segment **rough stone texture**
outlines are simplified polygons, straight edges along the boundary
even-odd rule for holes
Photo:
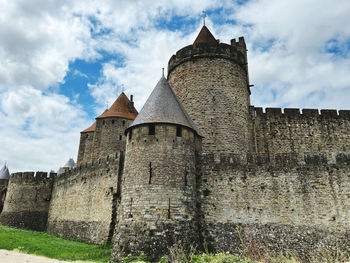
[[[0,213],[2,212],[5,201],[7,190],[7,188],[9,180],[7,179],[0,179]]]
[[[248,146],[249,94],[245,55],[237,49],[237,45],[220,44],[219,46],[207,46],[201,43],[198,48],[193,49],[192,45],[179,50],[169,61],[169,66],[168,81],[191,118],[198,127],[201,133],[204,137],[203,142],[203,152],[213,152],[246,153]]]
[[[123,157],[122,153],[118,153],[103,159],[84,164],[76,168],[72,169],[58,177],[54,184],[49,213],[48,226],[47,231],[52,234],[71,239],[84,241],[101,244],[111,240],[113,235],[114,230],[117,205],[120,195],[120,188],[118,188],[118,177],[122,174]]]
[[[132,128],[132,140],[128,139],[127,144],[124,175],[122,186],[122,195],[116,240],[112,256],[112,260],[117,260],[130,254],[135,255],[143,253],[149,256],[152,261],[165,254],[170,246],[177,240],[185,244],[198,241],[198,232],[196,216],[196,151],[199,138],[194,134],[193,130],[182,126],[182,137],[176,137],[176,125],[166,124],[155,124],[155,135],[149,135],[149,125],[142,125]],[[130,138],[130,130],[127,137]]]
[[[325,152],[328,158],[334,158],[331,153],[345,151],[350,151],[350,111],[341,110],[339,113],[335,110],[323,110],[319,113],[318,109],[303,109],[301,113],[299,109],[284,109],[283,115],[281,108],[267,108],[264,114],[261,108],[250,107],[250,111],[252,119],[250,127],[252,152],[268,153],[273,161],[274,154],[285,153],[297,153],[299,161],[302,161],[304,152]]]
[[[276,155],[276,159],[273,163],[269,161],[266,154],[258,155],[247,155],[248,164],[242,165],[240,156],[228,154],[222,154],[218,156],[211,154],[203,155],[201,161],[202,175],[198,183],[199,187],[201,228],[203,232],[203,241],[208,247],[210,251],[224,251],[239,252],[242,244],[241,237],[248,244],[249,236],[260,246],[273,252],[291,251],[300,257],[305,259],[318,248],[336,249],[337,245],[346,251],[350,246],[349,232],[350,226],[349,218],[350,214],[349,190],[350,186],[350,152],[335,154],[335,163],[327,163],[326,153],[306,154],[303,162],[298,162],[296,154],[286,154]],[[238,226],[243,229],[239,235]]]
[[[90,131],[92,132],[85,132],[80,134],[80,140],[78,153],[77,162],[77,166],[79,166],[84,163],[86,163],[92,161],[93,142],[94,136],[94,131]]]
[[[113,152],[125,151],[125,138],[124,131],[129,125],[132,121],[128,119],[116,117],[107,117],[109,118],[96,119],[96,129],[94,134],[92,150],[91,149],[92,156],[92,160],[95,160],[99,158],[104,158],[111,154],[115,153]]]
[[[39,231],[46,231],[46,226],[51,195],[53,183],[56,176],[56,174],[48,174],[44,172],[25,172],[23,173],[15,173],[11,175],[5,202],[3,210],[0,216],[0,223],[4,225],[26,229],[29,229]]]

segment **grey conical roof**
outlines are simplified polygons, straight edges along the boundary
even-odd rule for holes
[[[7,165],[5,164],[0,170],[0,179],[10,179],[10,175]]]
[[[201,136],[198,129],[189,116],[166,79],[162,76],[141,110],[136,118],[133,122],[128,129],[138,125],[150,123],[166,123],[177,124],[185,126],[194,130],[197,134]]]
[[[71,168],[75,167],[76,164],[75,163],[73,159],[71,158],[70,158],[63,167],[66,168]]]

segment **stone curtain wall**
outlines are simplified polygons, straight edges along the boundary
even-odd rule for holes
[[[9,183],[4,207],[0,217],[0,222],[1,224],[14,227],[39,231],[45,231],[48,215],[49,205],[51,197],[51,193],[54,180],[56,174],[48,174],[44,172],[25,172],[23,173],[15,173],[11,175]]]
[[[331,159],[334,152],[350,151],[350,110],[340,110],[338,114],[336,110],[323,110],[319,111],[315,109],[303,109],[301,113],[299,109],[285,109],[283,114],[281,108],[267,108],[264,114],[261,108],[257,108],[251,107],[250,109],[252,120],[250,130],[252,137],[251,143],[252,147],[249,151],[253,152],[268,153],[271,157],[272,161],[275,154],[286,153],[297,153],[299,161],[302,161],[304,152],[326,152],[329,159]]]
[[[148,135],[149,129],[148,125],[138,126],[132,129],[132,139],[127,141],[127,147],[125,161],[124,179],[122,186],[122,196],[116,240],[112,255],[113,260],[117,260],[131,254],[136,256],[142,253],[150,257],[150,260],[158,259],[167,252],[169,248],[176,240],[187,246],[191,242],[198,243],[198,227],[196,217],[196,139],[192,130],[182,127],[182,137],[176,137],[176,125],[166,124],[155,124],[155,135]]]
[[[105,158],[84,164],[65,173],[58,177],[54,185],[48,220],[48,233],[71,239],[101,244],[111,240],[113,235],[117,207],[120,196],[120,190],[118,187],[118,177],[122,177],[123,153],[118,153]]]
[[[246,56],[239,51],[237,47],[238,43],[232,41],[233,45],[223,44],[216,46],[207,46],[202,44],[197,48],[193,49],[192,45],[186,47],[180,50],[169,60],[168,69],[168,81],[191,118],[198,127],[201,133],[204,137],[202,142],[203,148],[203,152],[212,152],[217,153],[222,152],[246,154],[248,146],[249,96],[249,90],[248,86]],[[241,43],[245,42],[242,38]]]
[[[228,251],[238,253],[242,248],[242,243],[249,244],[249,239],[254,240],[258,246],[273,252],[289,251],[302,258],[307,259],[310,253],[315,252],[319,249],[346,250],[350,247],[350,198],[350,152],[335,154],[335,160],[327,160],[327,153],[311,153],[304,155],[304,162],[298,162],[296,154],[282,155],[276,155],[274,162],[270,162],[266,154],[248,155],[248,163],[242,163],[240,156],[224,154],[216,157],[212,154],[204,155],[201,161],[202,165],[202,175],[199,183],[200,189],[199,193],[201,208],[201,227],[203,234],[203,241],[208,247],[210,251]]]

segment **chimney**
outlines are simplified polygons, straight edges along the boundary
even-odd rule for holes
[[[133,95],[130,95],[130,101],[128,105],[128,109],[130,113],[133,113],[134,112],[134,108]]]

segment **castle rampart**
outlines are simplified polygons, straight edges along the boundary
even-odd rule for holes
[[[346,151],[350,151],[350,111],[346,110],[328,110],[306,109],[301,110],[285,108],[282,114],[282,108],[266,108],[265,114],[261,108],[250,107],[250,115],[252,120],[250,127],[251,138],[250,145],[250,152],[266,153],[272,157],[276,154],[287,152],[297,154],[300,161],[302,160],[304,152],[325,152],[330,159],[333,153]]]
[[[350,224],[348,219],[350,215],[348,196],[350,185],[350,152],[336,153],[332,159],[327,159],[327,153],[306,153],[302,161],[298,161],[295,154],[276,154],[272,162],[266,154],[255,154],[247,156],[247,163],[243,166],[239,155],[203,155],[201,162],[203,172],[199,182],[200,188],[199,194],[201,207],[201,228],[204,234],[203,239],[211,251],[229,251],[237,253],[242,249],[242,238],[247,245],[252,238],[257,245],[274,252],[289,251],[307,260],[310,252],[315,252],[319,249],[341,250],[346,251],[350,245],[348,237]]]
[[[57,174],[51,173],[49,174],[45,172],[21,172],[11,174],[4,206],[3,210],[0,216],[0,223],[9,226],[40,231],[44,231],[46,227],[49,206],[51,198],[51,193],[54,180]]]
[[[49,213],[48,225],[47,229],[48,233],[67,238],[100,244],[105,243],[112,240],[116,221],[116,215],[120,198],[120,188],[118,185],[121,179],[124,159],[123,152],[119,152],[81,165],[64,173],[58,177],[54,184]]]

